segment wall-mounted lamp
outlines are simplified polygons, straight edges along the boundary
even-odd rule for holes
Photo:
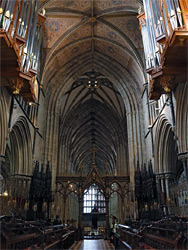
[[[6,190],[3,194],[3,196],[8,196],[8,192]]]

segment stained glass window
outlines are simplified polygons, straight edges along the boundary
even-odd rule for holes
[[[95,207],[99,213],[105,213],[106,211],[105,203],[105,199],[103,195],[99,190],[98,186],[94,184],[92,185],[91,185],[89,189],[85,192],[83,202],[83,213],[91,213],[94,208]]]

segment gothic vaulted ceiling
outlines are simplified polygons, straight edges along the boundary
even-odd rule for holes
[[[141,4],[141,0],[41,0],[40,10],[45,9],[46,13],[45,34],[43,41],[42,82],[45,92],[51,91],[51,98],[54,97],[53,103],[60,105],[60,122],[59,143],[69,148],[69,159],[71,162],[71,167],[77,172],[81,163],[86,171],[92,164],[92,151],[88,150],[94,146],[98,148],[96,155],[96,163],[101,169],[107,164],[109,172],[114,172],[117,167],[117,162],[118,148],[121,143],[126,145],[126,109],[122,94],[114,84],[112,69],[119,73],[124,69],[133,83],[138,86],[139,91],[142,84],[143,60],[143,47],[137,18],[138,10]],[[104,72],[103,67],[106,68],[107,75]],[[126,151],[122,153],[126,156]]]

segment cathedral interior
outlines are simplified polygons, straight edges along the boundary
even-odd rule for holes
[[[188,0],[0,0],[0,56],[1,62],[0,85],[0,199],[1,249],[174,249],[188,249],[188,83],[187,79],[188,41]]]

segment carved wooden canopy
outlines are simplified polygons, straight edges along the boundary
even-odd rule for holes
[[[93,165],[88,174],[88,175],[84,176],[80,175],[81,176],[58,176],[56,179],[56,192],[58,192],[62,195],[65,200],[69,194],[74,192],[77,196],[81,197],[84,195],[84,191],[88,189],[92,184],[96,184],[101,192],[102,192],[106,199],[109,199],[111,195],[115,192],[120,195],[121,199],[125,199],[123,198],[128,194],[129,190],[129,183],[130,179],[129,176],[115,176],[101,175],[97,168],[97,167],[94,163]]]

